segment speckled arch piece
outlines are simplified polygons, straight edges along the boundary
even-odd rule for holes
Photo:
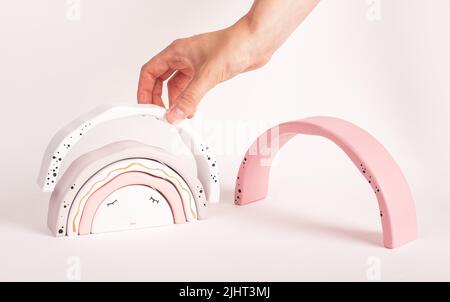
[[[272,161],[278,151],[285,143],[298,134],[314,135],[324,137],[332,141],[345,152],[369,183],[377,198],[379,206],[383,232],[384,246],[388,248],[398,247],[417,238],[417,227],[415,207],[410,189],[400,168],[386,149],[370,134],[353,124],[340,119],[329,117],[314,117],[283,123],[268,130],[257,139],[248,150],[240,166],[236,182],[235,195],[235,203],[240,206],[265,198],[268,190],[270,169]]]
[[[99,188],[91,185],[105,179],[105,175],[117,176],[121,173],[134,171],[147,173],[170,181],[180,194],[187,185],[194,198],[193,203],[186,199],[190,195],[183,195],[183,206],[187,220],[207,218],[207,201],[202,184],[195,176],[190,173],[190,169],[184,163],[162,149],[133,141],[120,141],[103,147],[85,154],[73,161],[61,178],[51,196],[49,205],[48,220],[48,225],[54,236],[77,235],[80,215],[83,211],[84,203],[80,207],[78,203],[83,200],[83,195],[88,197]],[[132,166],[126,161],[132,161],[138,163],[143,163],[145,167],[138,165]],[[163,165],[167,168],[158,175],[157,168]],[[113,169],[121,167],[117,174],[111,174]],[[153,167],[146,162],[154,162]],[[131,167],[123,170],[122,166]],[[191,210],[193,216],[189,216]],[[167,170],[171,171],[169,176]],[[78,216],[73,214],[78,212]]]
[[[112,120],[135,116],[152,117],[165,122],[165,109],[155,105],[142,105],[113,106],[109,105],[102,106],[80,117],[58,131],[49,144],[44,155],[38,179],[39,186],[45,191],[53,191],[58,179],[58,173],[65,157],[75,144],[91,129],[97,125]],[[218,177],[218,170],[217,161],[209,148],[203,141],[197,133],[193,130],[188,121],[184,121],[175,126],[169,125],[176,128],[183,141],[193,153],[197,166],[197,176],[202,183],[204,187],[207,198],[209,202],[218,202],[220,198],[220,185]]]

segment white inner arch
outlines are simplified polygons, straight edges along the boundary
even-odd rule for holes
[[[157,191],[150,187],[142,185],[130,185],[117,190],[110,194],[102,203],[99,207],[94,217],[91,232],[94,233],[99,233],[135,229],[173,224],[173,216],[169,205],[164,197]]]

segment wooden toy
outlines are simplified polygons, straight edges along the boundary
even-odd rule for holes
[[[340,119],[329,117],[313,117],[280,124],[268,130],[257,139],[248,150],[241,163],[236,181],[235,196],[235,203],[240,206],[263,199],[267,194],[271,164],[279,149],[293,137],[299,134],[313,135],[325,137],[333,142],[344,151],[365,178],[376,196],[379,206],[385,247],[390,248],[398,247],[417,238],[417,230],[416,213],[411,192],[404,176],[396,162],[384,147],[370,134],[353,124]]]
[[[206,218],[206,209],[208,202],[218,202],[220,195],[217,163],[210,149],[186,121],[174,126],[164,120],[165,109],[152,105],[136,105],[132,106],[103,106],[79,118],[60,130],[53,138],[48,146],[43,159],[38,181],[43,190],[52,192],[49,205],[48,226],[55,236],[72,236],[123,230],[187,222]],[[140,116],[157,118],[168,127],[176,127],[178,134],[193,154],[197,170],[196,175],[180,159],[161,148],[144,144],[136,141],[118,141],[82,155],[73,161],[61,176],[59,172],[65,157],[77,142],[95,126],[116,119]]]

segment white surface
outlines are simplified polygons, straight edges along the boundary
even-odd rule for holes
[[[251,1],[210,1],[82,0],[81,20],[66,20],[65,1],[9,1],[0,3],[0,97],[3,107],[0,123],[3,140],[0,163],[3,169],[0,206],[0,280],[72,280],[69,274],[74,257],[80,260],[80,280],[273,280],[368,280],[367,273],[374,258],[380,261],[381,280],[450,280],[450,205],[449,200],[450,134],[450,84],[449,0],[381,0],[381,21],[371,21],[367,19],[368,3],[362,0],[323,1],[303,25],[263,69],[243,75],[218,86],[206,96],[200,108],[200,128],[205,138],[219,154],[222,179],[222,204],[211,206],[211,219],[182,225],[109,234],[53,239],[45,224],[48,198],[34,183],[44,149],[55,129],[97,105],[124,100],[134,102],[140,65],[176,38],[228,26],[247,10]],[[240,208],[232,205],[234,180],[242,155],[258,133],[277,122],[315,115],[330,115],[347,119],[369,131],[382,142],[397,160],[411,186],[417,207],[420,239],[397,250],[386,250],[381,245],[381,229],[375,200],[370,188],[336,147],[318,138],[298,137],[283,149],[272,172],[269,197],[266,201]],[[122,137],[121,127],[102,130]],[[147,129],[126,136],[145,136]]]

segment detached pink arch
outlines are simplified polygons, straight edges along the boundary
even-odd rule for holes
[[[94,217],[98,209],[107,196],[119,189],[131,185],[143,185],[151,187],[160,192],[168,202],[172,212],[175,224],[187,222],[186,221],[180,196],[173,185],[165,179],[159,178],[143,172],[126,172],[121,174],[120,174],[98,189],[89,197],[83,210],[82,216],[80,220],[79,230],[79,234],[82,235],[90,234]]]
[[[324,137],[332,141],[344,151],[367,180],[375,193],[379,204],[383,233],[384,246],[388,248],[398,247],[417,238],[417,230],[416,213],[411,192],[407,183],[399,167],[387,150],[373,137],[367,132],[353,124],[340,119],[329,117],[314,117],[283,123],[268,130],[257,139],[247,152],[241,164],[236,182],[235,201],[236,205],[244,205],[265,198],[268,190],[269,176],[272,161],[277,152],[285,143],[298,134],[315,135]]]

